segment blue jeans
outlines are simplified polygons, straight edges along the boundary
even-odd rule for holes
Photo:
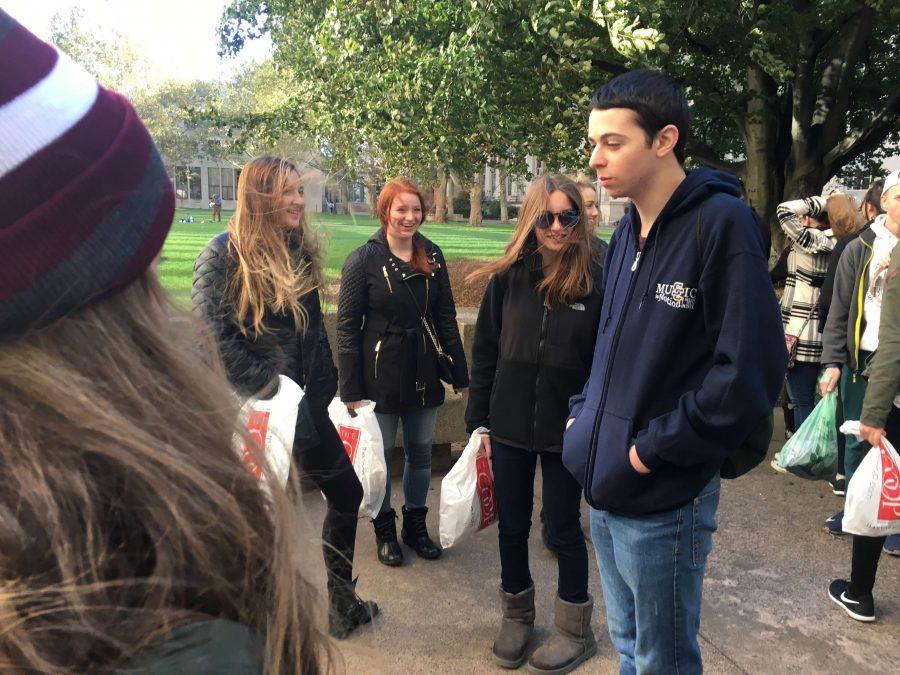
[[[818,362],[805,362],[797,361],[794,366],[787,371],[787,386],[789,395],[794,408],[794,430],[798,430],[815,406],[815,394],[820,366]]]
[[[707,557],[712,547],[712,535],[717,526],[715,518],[719,500],[720,480],[717,475],[693,501],[676,510],[644,516],[628,516],[590,509],[591,533],[599,568],[610,637],[620,656],[620,674],[647,673],[702,673],[702,661],[697,639],[700,623],[702,588]]]
[[[393,453],[398,424],[402,422],[403,446],[406,458],[403,476],[403,485],[405,504],[408,508],[424,507],[430,485],[432,452],[432,442],[438,407],[430,407],[403,413],[389,414],[376,413],[385,448],[385,460],[389,467]],[[379,513],[385,513],[391,509],[391,476],[388,470],[386,493]]]

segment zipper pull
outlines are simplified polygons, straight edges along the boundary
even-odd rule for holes
[[[384,277],[386,281],[390,293],[392,294],[393,292],[386,266],[382,267]]]
[[[642,252],[643,251],[638,251],[636,255],[633,263],[631,267],[631,271],[633,272],[637,269]]]

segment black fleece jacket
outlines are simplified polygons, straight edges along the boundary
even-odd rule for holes
[[[545,307],[545,294],[539,294],[537,288],[543,277],[541,255],[533,251],[528,252],[507,270],[492,276],[485,291],[477,319],[473,349],[472,381],[465,417],[469,434],[481,425],[490,429],[492,437],[506,444],[528,450],[561,452],[569,397],[581,392],[590,371],[602,299],[602,264],[607,248],[606,243],[596,238],[597,257],[592,270],[593,286],[591,294],[568,305]]]

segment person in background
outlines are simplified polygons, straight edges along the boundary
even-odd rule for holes
[[[265,496],[232,447],[238,411],[212,345],[204,341],[202,327],[175,304],[161,286],[155,268],[175,212],[174,190],[160,155],[132,105],[125,98],[98,85],[78,64],[36,38],[0,9],[0,53],[9,54],[0,83],[0,203],[0,409],[0,605],[0,661],[5,672],[298,673],[329,673],[335,659],[315,618],[314,599],[296,537],[303,532],[296,508],[277,485]]]
[[[195,313],[206,321],[216,338],[229,379],[241,398],[271,396],[281,374],[290,378],[305,389],[299,406],[293,452],[298,465],[325,495],[328,506],[322,529],[323,552],[327,574],[330,633],[342,640],[359,626],[370,622],[380,610],[375,602],[360,600],[355,591],[353,565],[359,506],[364,492],[326,409],[337,391],[336,374],[322,316],[319,294],[323,286],[323,268],[317,240],[306,221],[302,181],[295,164],[275,157],[257,157],[242,169],[238,183],[237,208],[225,231],[211,240],[196,259],[191,296]]]
[[[823,336],[822,364],[826,367],[819,386],[822,394],[836,389],[839,384],[844,419],[851,420],[859,419],[866,393],[869,361],[879,346],[879,328],[884,287],[891,252],[900,238],[900,169],[889,174],[884,181],[880,204],[886,213],[876,216],[868,228],[846,246],[839,261],[835,276],[833,296]],[[844,466],[847,484],[870,446],[867,442],[848,435],[845,439]],[[842,535],[843,509],[826,520],[825,527],[831,534]]]
[[[879,331],[878,349],[869,363],[868,372],[869,383],[864,397],[860,420],[860,432],[865,442],[872,447],[878,446],[885,437],[894,444],[900,440],[900,355],[900,246],[895,246],[885,276]],[[828,587],[829,597],[851,617],[860,621],[873,621],[875,617],[873,590],[881,549],[892,555],[900,555],[900,534],[886,537],[853,536],[850,579],[834,579]],[[897,205],[894,209],[900,216],[900,188],[895,188]]]
[[[491,650],[496,663],[510,669],[523,664],[535,617],[535,588],[528,563],[528,543],[533,506],[535,470],[540,457],[543,493],[542,512],[549,548],[557,555],[558,577],[554,635],[530,657],[529,669],[538,673],[567,673],[597,652],[590,623],[594,603],[588,592],[587,552],[580,520],[581,488],[561,462],[562,439],[569,397],[581,391],[589,371],[602,297],[602,263],[607,245],[597,238],[582,203],[582,186],[561,175],[549,174],[534,180],[526,194],[515,231],[502,256],[478,270],[470,278],[491,275],[479,310],[473,346],[472,384],[465,416],[468,433],[482,427],[490,430],[481,437],[484,450],[492,462],[499,519],[501,628]]]
[[[211,199],[210,204],[212,211],[212,221],[217,222],[221,222],[221,215],[222,201],[221,197],[219,193],[215,193]]]
[[[582,198],[584,206],[584,212],[588,220],[589,227],[593,230],[598,227],[600,213],[598,192],[596,182],[583,179],[577,182]]]
[[[384,441],[386,461],[389,465],[398,426],[402,421],[404,450],[406,455],[403,479],[404,498],[402,540],[422,558],[439,559],[441,550],[430,537],[426,525],[426,500],[431,478],[432,441],[438,409],[445,399],[444,378],[458,393],[468,390],[468,370],[456,318],[456,311],[446,263],[440,248],[418,232],[425,218],[425,200],[420,188],[400,177],[386,183],[378,199],[377,212],[382,227],[362,246],[351,252],[343,265],[338,306],[337,331],[341,399],[351,410],[367,400],[375,401],[375,412]],[[390,477],[380,513],[374,520],[378,561],[391,567],[403,564],[403,554],[396,537],[395,512],[391,507]]]
[[[816,305],[834,243],[830,221],[833,216],[839,222],[841,231],[856,230],[857,214],[851,200],[844,195],[832,195],[827,200],[818,196],[781,203],[776,210],[778,220],[790,243],[791,251],[788,257],[788,275],[780,302],[785,334],[797,337],[795,361],[788,371],[787,384],[794,411],[795,428],[799,429],[812,411],[822,348],[821,338],[816,317]],[[771,465],[779,471],[778,460],[774,459]]]
[[[867,188],[860,206],[861,219],[855,223],[859,226],[848,232],[841,232],[840,228],[834,229],[836,242],[828,263],[825,279],[820,291],[818,303],[819,331],[823,332],[826,324],[832,298],[836,272],[839,260],[846,246],[868,229],[875,217],[883,213],[880,201],[883,183],[882,179],[877,179]],[[846,482],[844,462],[846,436],[838,432],[838,467],[836,476],[829,481],[835,495],[844,496],[846,491]],[[838,427],[844,422],[842,401],[837,408],[836,423]]]

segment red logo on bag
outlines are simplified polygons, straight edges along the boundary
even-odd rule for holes
[[[878,520],[900,520],[900,469],[894,461],[891,455],[882,444],[879,448],[880,452],[882,469],[881,492],[878,513]]]
[[[266,440],[268,428],[269,416],[269,411],[251,411],[248,418],[247,427],[247,431],[256,444],[260,452],[264,453],[266,449]],[[256,462],[254,456],[247,444],[243,444],[242,458],[243,462],[248,471],[259,481],[261,478],[263,467]]]
[[[339,425],[338,428],[339,436],[349,457],[351,464],[353,463],[357,450],[360,437],[360,429],[343,425]]]
[[[478,530],[484,529],[495,521],[497,517],[497,511],[494,490],[493,480],[489,461],[485,455],[481,455],[476,458],[476,465],[477,477],[476,488],[481,507],[481,519]]]

